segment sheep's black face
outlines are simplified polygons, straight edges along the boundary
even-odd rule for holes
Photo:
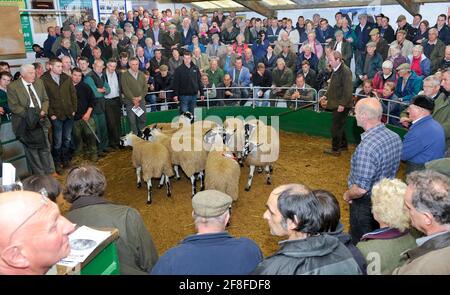
[[[142,139],[146,140],[148,141],[151,136],[151,129],[148,127],[147,127],[143,130],[142,135]]]

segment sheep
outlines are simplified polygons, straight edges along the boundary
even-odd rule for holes
[[[250,136],[244,147],[244,158],[246,163],[250,168],[249,176],[245,190],[249,191],[252,185],[253,175],[256,167],[265,167],[266,175],[266,182],[269,186],[271,183],[271,173],[273,169],[273,163],[278,159],[279,153],[279,136],[277,131],[272,126],[260,125]]]
[[[165,146],[169,150],[171,163],[174,167],[176,179],[180,179],[178,168],[180,166],[186,175],[190,178],[192,187],[192,196],[194,196],[196,192],[196,180],[195,176],[197,173],[200,180],[200,190],[204,190],[204,173],[207,155],[207,151],[203,149],[202,140],[192,137],[177,133],[170,135],[161,133],[157,128],[152,129],[146,128],[143,133],[146,139],[152,142],[159,142]]]
[[[230,150],[237,154],[238,162],[241,167],[243,166],[242,152],[244,147],[245,137],[245,129],[244,127],[245,123],[242,119],[236,118],[227,118],[224,122],[224,126],[226,134],[225,136],[226,140],[226,144]]]
[[[121,138],[121,146],[132,146],[133,149],[132,154],[132,164],[136,169],[137,183],[137,187],[141,188],[141,171],[143,174],[143,178],[147,183],[147,204],[152,204],[152,178],[161,178],[158,188],[161,188],[164,183],[165,183],[167,190],[167,197],[171,197],[171,190],[169,177],[173,176],[173,171],[170,162],[170,155],[168,149],[163,144],[148,142],[131,133]]]
[[[207,190],[218,190],[231,196],[234,201],[238,200],[240,173],[240,167],[232,152],[226,151],[211,151],[208,155],[205,170],[205,185]]]

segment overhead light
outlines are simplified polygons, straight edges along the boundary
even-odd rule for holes
[[[261,1],[270,6],[284,6],[291,5],[295,5],[297,4],[292,1],[288,0],[263,0]]]

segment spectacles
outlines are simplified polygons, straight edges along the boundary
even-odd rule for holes
[[[26,218],[18,225],[10,235],[9,239],[9,243],[11,243],[13,237],[16,232],[22,227],[34,216],[41,210],[46,206],[48,205],[50,201],[48,198],[48,193],[46,189],[44,188],[43,188],[39,191],[40,197],[40,202],[41,202],[40,206],[36,209]]]

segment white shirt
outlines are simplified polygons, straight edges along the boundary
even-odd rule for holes
[[[339,69],[342,64],[341,62],[337,67],[332,70],[335,72]]]
[[[115,98],[120,96],[120,91],[117,74],[115,72],[113,73],[108,72],[110,71],[106,71],[107,81],[108,79],[108,84],[110,87],[110,93],[104,97],[107,99],[110,99]]]
[[[29,83],[24,80],[21,77],[21,80],[27,92],[30,97],[29,96],[30,102],[29,108],[33,108],[35,107],[30,95],[28,88],[28,85],[30,85],[30,87],[34,94],[38,102],[39,106],[40,109],[41,107],[41,102],[39,96],[38,96],[36,91],[32,83]]]
[[[337,51],[341,53],[342,53],[342,42],[338,42],[336,45],[335,51]]]

